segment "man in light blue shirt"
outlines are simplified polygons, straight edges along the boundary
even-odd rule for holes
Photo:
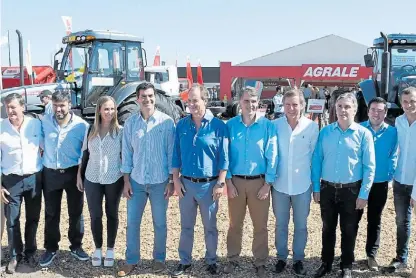
[[[354,117],[357,111],[357,101],[355,96],[349,92],[339,96],[335,104],[338,121],[322,128],[313,156],[312,171],[313,196],[316,203],[320,203],[323,226],[322,239],[322,265],[316,272],[315,277],[322,277],[331,271],[334,257],[335,238],[338,219],[340,215],[341,235],[341,260],[342,278],[352,278],[352,264],[354,260],[354,252],[357,220],[358,214],[357,210],[362,210],[366,205],[368,197],[375,174],[375,152],[373,140],[371,133],[368,129],[354,122]]]
[[[179,203],[181,218],[181,232],[178,251],[179,251],[180,262],[172,276],[176,277],[181,275],[191,267],[194,230],[198,206],[199,206],[205,234],[205,241],[206,251],[205,260],[208,265],[207,270],[210,274],[218,274],[217,257],[218,233],[216,219],[218,208],[218,201],[222,194],[229,162],[228,157],[228,132],[225,123],[219,119],[214,117],[210,110],[206,109],[206,105],[208,97],[208,91],[204,86],[196,84],[189,90],[188,105],[191,114],[178,122],[176,130],[172,165],[175,190],[180,199]]]
[[[139,85],[136,90],[137,100],[140,106],[140,112],[131,116],[125,123],[123,130],[122,153],[122,162],[121,171],[124,175],[124,195],[127,199],[127,218],[126,263],[120,270],[118,275],[123,277],[130,274],[140,259],[140,225],[148,197],[149,198],[152,211],[154,230],[154,255],[153,272],[157,273],[166,269],[165,262],[166,257],[167,219],[166,215],[169,197],[173,194],[172,173],[172,156],[175,130],[174,121],[167,115],[155,109],[155,89],[153,84],[145,82]]]
[[[376,161],[376,169],[374,181],[368,199],[367,222],[367,238],[366,245],[367,263],[370,270],[378,271],[378,265],[376,259],[377,251],[379,247],[380,239],[381,218],[382,212],[387,200],[388,192],[388,182],[392,180],[397,163],[397,155],[398,151],[397,138],[397,132],[396,128],[391,126],[384,122],[388,110],[386,101],[382,98],[376,97],[369,102],[368,107],[368,112],[369,120],[360,124],[367,128],[372,134],[374,140]],[[358,214],[357,225],[363,214],[363,210],[359,210]],[[358,224],[357,229],[358,232]]]
[[[256,114],[259,101],[259,96],[254,88],[246,87],[241,93],[239,102],[243,113],[226,122],[229,134],[229,152],[230,166],[227,172],[228,206],[230,221],[227,238],[227,248],[229,263],[225,268],[225,273],[232,273],[236,265],[241,251],[242,237],[242,229],[247,207],[248,206],[254,227],[252,252],[255,258],[256,271],[259,277],[265,277],[265,266],[268,256],[268,232],[267,225],[270,202],[270,188],[275,179],[276,173],[277,147],[276,133],[272,123],[267,119]]]
[[[78,168],[82,161],[82,151],[87,141],[87,135],[89,126],[90,125],[71,111],[71,97],[69,92],[61,91],[56,91],[52,96],[54,114],[44,116],[42,120],[42,127],[45,138],[45,147],[43,155],[43,176],[44,186],[43,190],[45,201],[45,238],[44,246],[46,250],[38,263],[43,267],[50,265],[54,259],[59,248],[60,234],[59,228],[61,208],[61,202],[63,190],[66,192],[69,218],[69,226],[68,237],[71,244],[70,249],[73,256],[80,260],[84,261],[89,259],[88,255],[82,250],[82,240],[84,231],[82,214],[84,199],[83,188],[77,188],[77,174]]]
[[[43,90],[39,95],[40,100],[44,106],[44,115],[53,115],[52,100],[52,92],[49,90]]]

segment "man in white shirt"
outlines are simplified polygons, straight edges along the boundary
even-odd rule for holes
[[[404,114],[396,118],[395,126],[397,129],[399,149],[399,154],[397,167],[395,172],[393,190],[395,211],[396,213],[397,239],[396,256],[392,261],[388,268],[391,273],[398,269],[407,265],[408,253],[408,247],[411,231],[411,218],[412,212],[411,203],[414,204],[416,199],[416,147],[413,140],[416,136],[416,87],[409,87],[403,90],[400,98]]]
[[[276,119],[284,115],[284,113],[283,115],[284,109],[282,101],[283,97],[281,89],[281,86],[277,86],[276,89],[276,93],[272,100],[273,100],[274,108],[274,118]]]
[[[305,256],[304,251],[307,240],[307,219],[310,209],[311,195],[312,191],[311,186],[311,165],[312,157],[319,133],[318,125],[314,122],[302,115],[305,107],[305,100],[303,94],[300,90],[290,90],[284,94],[283,99],[285,117],[273,121],[277,131],[279,156],[277,168],[277,176],[272,188],[272,197],[273,211],[276,217],[276,243],[278,261],[276,265],[276,272],[279,273],[285,269],[288,255],[288,227],[290,216],[290,208],[293,207],[294,234],[293,247],[293,268],[296,274],[303,276],[307,273],[303,266],[303,261]]]
[[[35,266],[34,256],[37,249],[36,240],[36,234],[40,216],[41,204],[41,189],[42,185],[41,178],[42,162],[41,153],[41,149],[43,145],[43,138],[41,126],[41,122],[37,119],[31,118],[24,115],[25,106],[23,97],[19,94],[13,93],[5,97],[4,102],[8,118],[1,122],[0,150],[1,171],[1,200],[5,205],[5,213],[7,221],[7,225],[9,252],[10,260],[7,266],[6,272],[10,274],[14,273],[23,256],[24,250],[25,259],[31,266]],[[20,229],[20,211],[23,198],[25,202],[26,219],[25,232],[25,247],[24,249]]]

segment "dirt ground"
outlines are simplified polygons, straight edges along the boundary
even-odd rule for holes
[[[25,265],[21,265],[13,276],[2,273],[0,277],[43,277],[47,278],[54,277],[114,277],[117,271],[117,266],[109,269],[101,267],[97,268],[92,267],[90,262],[80,262],[73,258],[68,251],[69,242],[66,234],[68,229],[68,219],[66,207],[66,202],[63,202],[61,221],[61,227],[62,238],[60,244],[60,250],[52,265],[46,269],[37,268],[31,269]],[[357,262],[354,266],[354,277],[407,277],[413,266],[415,243],[415,233],[412,231],[409,259],[409,269],[393,274],[388,274],[381,272],[370,272],[365,269],[365,250],[366,218],[362,219],[356,246],[356,258]],[[321,223],[319,206],[313,203],[311,207],[311,213],[308,220],[309,228],[309,236],[307,245],[305,266],[308,271],[308,276],[311,277],[320,264],[321,240],[322,223]],[[387,265],[395,254],[396,239],[395,216],[392,198],[392,190],[390,190],[388,202],[384,211],[382,223],[381,246],[378,256],[378,261],[381,266]],[[142,260],[139,266],[130,277],[169,277],[169,271],[154,276],[151,271],[153,240],[153,229],[150,209],[148,203],[142,224],[141,252]],[[178,254],[177,249],[179,241],[180,227],[180,220],[177,197],[172,197],[168,208],[168,226],[167,261],[168,269],[172,271],[178,262]],[[242,260],[237,271],[232,277],[255,277],[251,252],[252,232],[251,220],[247,214],[243,236]],[[194,261],[192,270],[188,277],[210,277],[205,270],[203,259],[205,251],[202,222],[198,215],[195,231],[195,238],[193,256]],[[226,236],[228,225],[227,200],[222,197],[218,214],[219,243],[218,253],[220,266],[223,266],[226,261]],[[120,222],[116,244],[116,258],[119,264],[123,262],[126,245],[126,200],[122,199],[120,210]],[[276,254],[274,243],[274,235],[275,219],[271,209],[268,223],[270,256],[267,267],[269,276],[286,277],[293,277],[290,259],[287,270],[278,276],[272,272]],[[94,248],[87,205],[84,209],[85,223],[85,232],[83,246],[88,255],[92,253]],[[38,232],[38,257],[43,251],[43,244],[44,214],[43,210]],[[338,230],[336,256],[333,274],[325,277],[337,277],[339,270],[338,266],[340,251],[340,237]],[[2,251],[7,250],[7,234],[5,233],[2,242]],[[291,223],[289,239],[291,245],[293,232],[293,226]],[[2,272],[5,266],[5,260],[2,260]],[[21,218],[24,219],[24,211]],[[220,274],[220,277],[228,275]]]

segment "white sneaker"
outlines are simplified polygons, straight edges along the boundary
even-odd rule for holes
[[[102,253],[101,249],[96,249],[92,255],[92,266],[97,267],[101,266],[102,260]]]
[[[104,261],[104,266],[107,267],[113,267],[114,265],[114,249],[107,249],[106,255]]]

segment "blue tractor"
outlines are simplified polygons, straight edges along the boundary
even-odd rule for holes
[[[359,101],[359,122],[368,119],[367,112],[367,106],[369,101],[375,97],[383,97],[388,103],[388,113],[386,119],[388,123],[394,125],[395,118],[403,113],[400,102],[400,96],[403,89],[412,86],[416,86],[416,34],[391,34],[387,35],[381,32],[381,37],[375,39],[372,46],[364,57],[364,60],[367,67],[372,67],[373,71],[372,78],[359,83],[363,96],[362,101]]]

